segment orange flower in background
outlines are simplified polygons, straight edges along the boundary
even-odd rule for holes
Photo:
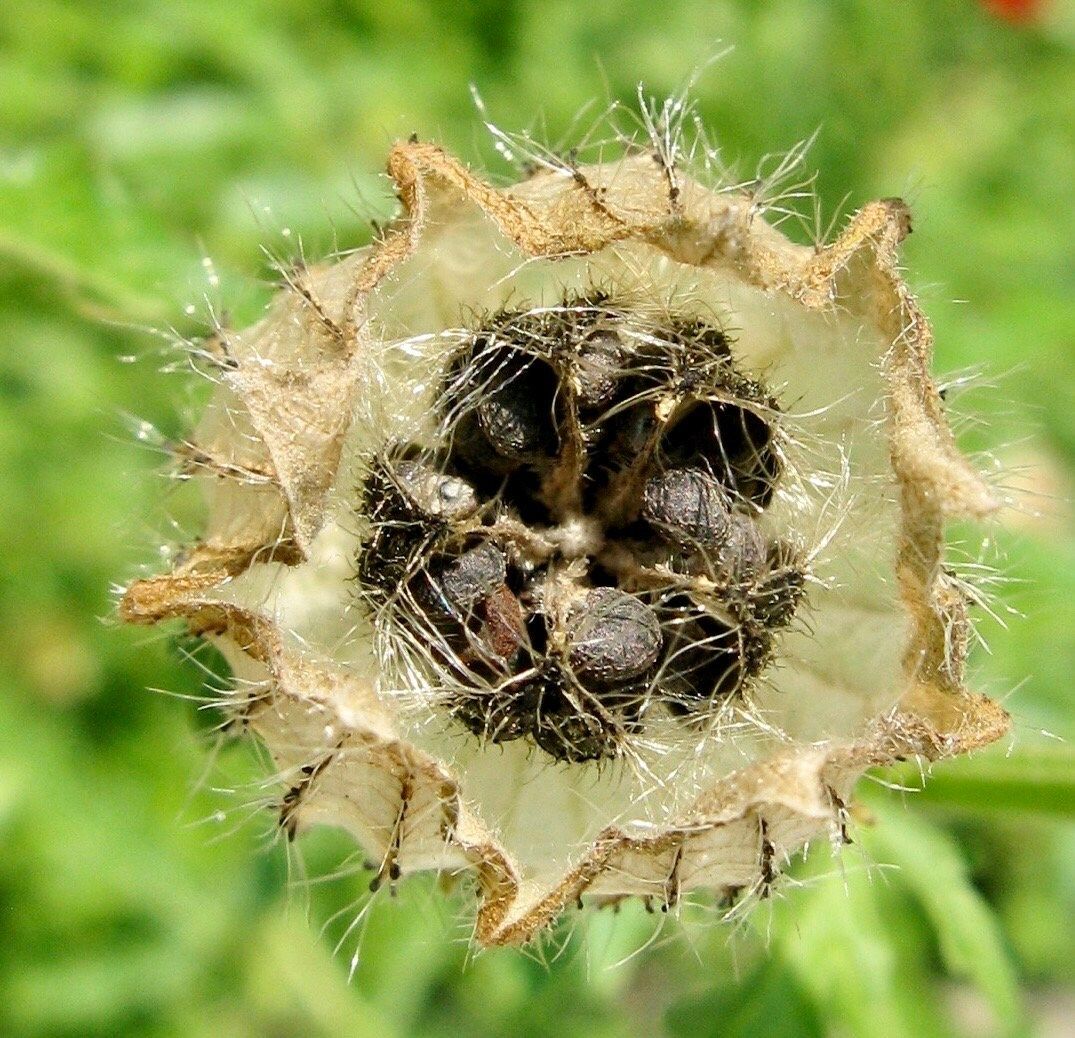
[[[1032,21],[1040,11],[1043,6],[1041,0],[982,0],[983,6],[989,11],[999,17],[1014,23]]]

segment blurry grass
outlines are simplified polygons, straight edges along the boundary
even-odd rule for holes
[[[946,984],[977,990],[998,1034],[1020,1033],[1023,1001],[1056,998],[1075,973],[1075,831],[1071,823],[1075,592],[1075,307],[1071,242],[1075,240],[1075,15],[1057,0],[1034,23],[1013,27],[968,0],[618,3],[390,3],[269,0],[124,2],[9,0],[0,7],[0,486],[0,616],[6,636],[0,687],[0,1033],[16,1035],[623,1034],[970,1034],[973,1025],[942,1010]],[[183,429],[189,389],[181,377],[165,377],[167,328],[197,335],[208,306],[249,321],[269,294],[263,248],[286,255],[301,241],[309,257],[362,243],[392,201],[378,172],[391,140],[417,130],[506,178],[509,170],[479,127],[466,85],[476,81],[495,120],[558,140],[587,99],[631,101],[639,79],[655,94],[675,89],[723,40],[737,45],[697,86],[699,109],[730,160],[748,174],[761,157],[821,131],[810,157],[826,219],[846,195],[848,210],[876,195],[905,194],[917,215],[906,264],[936,325],[940,371],[979,367],[995,385],[955,398],[968,448],[993,451],[1008,469],[1032,466],[1017,529],[956,532],[967,563],[987,562],[1003,578],[974,668],[981,688],[1006,699],[1018,721],[1012,746],[939,768],[923,795],[874,790],[867,799],[880,820],[841,868],[813,854],[781,901],[736,929],[688,907],[682,937],[669,922],[649,950],[609,969],[648,941],[655,921],[636,906],[566,927],[542,953],[469,955],[462,906],[416,880],[365,917],[356,980],[345,983],[354,939],[330,955],[356,908],[315,936],[333,913],[362,903],[363,877],[309,887],[311,924],[284,891],[290,867],[260,816],[225,839],[209,839],[233,822],[192,824],[234,806],[226,795],[188,790],[205,768],[206,713],[143,690],[149,685],[195,696],[201,680],[168,639],[112,627],[110,587],[148,563],[183,502],[166,503],[153,449],[136,441],[123,415],[150,422],[165,437]],[[348,849],[331,833],[304,842],[311,874],[334,867]],[[222,758],[232,783],[254,780],[252,755],[232,748]]]

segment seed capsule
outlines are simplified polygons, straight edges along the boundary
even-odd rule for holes
[[[771,662],[775,629],[790,623],[803,592],[804,570],[781,544],[768,545],[755,521],[771,497],[779,468],[770,418],[779,411],[765,388],[737,371],[724,333],[697,320],[677,320],[642,337],[621,333],[622,316],[597,296],[562,311],[501,311],[448,362],[438,409],[445,438],[443,462],[427,462],[418,446],[400,450],[371,474],[366,486],[367,511],[375,521],[358,573],[401,617],[463,687],[448,707],[453,717],[486,742],[526,737],[559,762],[579,762],[618,756],[625,736],[641,732],[651,705],[664,701],[674,712],[701,716],[759,674]],[[546,582],[553,571],[572,586],[568,616],[546,611]],[[705,603],[683,590],[668,597],[644,589],[664,586],[669,572],[685,577],[685,587],[705,588]],[[496,503],[477,543],[461,523]],[[500,516],[513,543],[510,559],[498,542]],[[587,530],[584,551],[571,530]]]
[[[569,661],[582,679],[591,679],[600,683],[616,683],[637,678],[656,663],[662,644],[661,630],[656,616],[650,608],[633,595],[611,587],[599,587],[590,590],[568,620],[572,627]]]
[[[726,541],[731,520],[726,494],[713,477],[696,468],[679,468],[665,472],[651,478],[644,489],[642,515],[647,520],[674,540],[689,546],[718,547]]]

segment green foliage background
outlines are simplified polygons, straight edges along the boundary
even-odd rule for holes
[[[19,1035],[839,1035],[1071,1034],[1075,1012],[1075,766],[1072,682],[1075,666],[1075,532],[1070,499],[1075,461],[1075,13],[1059,1],[1018,25],[969,0],[664,1],[322,0],[6,0],[0,10],[0,622],[0,1034]],[[175,360],[153,328],[199,333],[207,301],[246,321],[270,294],[263,248],[292,255],[300,236],[309,257],[367,240],[370,218],[389,211],[379,170],[391,141],[414,130],[507,177],[469,99],[474,81],[499,125],[559,140],[584,102],[672,91],[725,41],[737,47],[703,77],[694,93],[710,130],[743,169],[822,128],[809,159],[825,213],[891,193],[908,197],[918,217],[905,260],[937,328],[939,371],[981,367],[993,385],[955,398],[969,450],[987,449],[1037,494],[1007,530],[957,531],[960,552],[997,568],[975,673],[978,686],[1004,698],[1017,719],[1013,739],[975,759],[941,766],[926,793],[906,794],[866,782],[863,799],[876,819],[839,865],[815,853],[778,900],[736,927],[689,908],[678,923],[633,910],[572,921],[534,954],[469,952],[464,907],[417,879],[365,915],[356,976],[346,981],[355,936],[331,950],[364,901],[362,875],[310,886],[271,835],[271,818],[242,809],[257,788],[230,797],[204,782],[212,718],[195,703],[145,692],[147,686],[195,696],[201,677],[169,639],[114,627],[111,588],[148,563],[172,513],[157,451],[138,439],[139,420],[175,436],[197,391],[159,370]],[[328,832],[302,843],[309,874],[333,868],[347,848]],[[223,783],[253,783],[258,771],[243,748],[222,750]],[[915,770],[885,777],[917,785]]]

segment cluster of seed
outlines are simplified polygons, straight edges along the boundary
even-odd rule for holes
[[[471,334],[448,363],[437,408],[438,448],[398,443],[373,458],[360,495],[369,526],[357,563],[361,593],[445,682],[447,707],[456,720],[482,739],[496,743],[526,737],[558,761],[575,762],[616,757],[653,711],[664,710],[686,720],[703,719],[760,674],[772,657],[775,631],[789,624],[804,592],[805,568],[792,546],[764,540],[756,520],[768,505],[781,472],[779,408],[764,385],[737,372],[727,337],[719,328],[694,319],[647,321],[598,294],[540,310],[501,310]]]

